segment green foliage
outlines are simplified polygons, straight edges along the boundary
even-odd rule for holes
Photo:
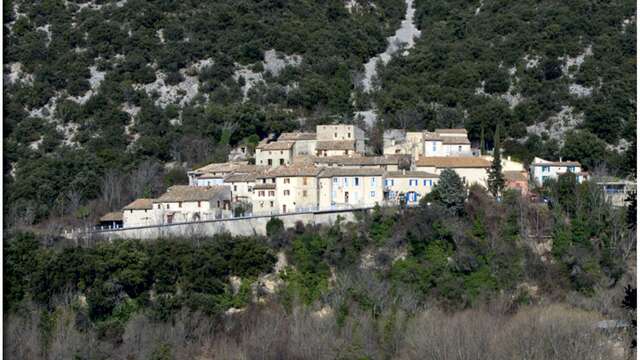
[[[434,201],[444,207],[448,213],[454,216],[459,216],[463,214],[464,210],[464,201],[466,200],[467,190],[459,175],[454,171],[450,169],[446,169],[441,172],[439,180],[434,186],[431,192],[425,199]]]
[[[491,194],[495,197],[502,193],[505,186],[505,181],[504,176],[502,171],[501,150],[500,129],[499,125],[495,132],[494,145],[493,158],[491,166],[488,170],[488,174],[487,178],[488,188]]]
[[[266,229],[267,236],[271,237],[281,233],[284,231],[284,224],[282,220],[276,217],[272,218],[267,222]]]
[[[12,309],[24,298],[30,298],[48,306],[55,297],[65,291],[85,293],[87,299],[89,316],[92,321],[102,324],[105,333],[118,332],[131,316],[146,303],[157,319],[168,319],[174,311],[185,305],[211,313],[219,313],[234,305],[245,304],[249,295],[248,284],[244,283],[238,296],[234,298],[229,292],[228,275],[251,278],[270,271],[275,263],[275,257],[267,246],[252,238],[235,238],[223,236],[192,242],[186,239],[162,240],[155,242],[145,242],[128,240],[101,244],[92,248],[82,248],[70,247],[59,250],[42,249],[31,234],[17,234],[5,243],[6,263],[13,265],[5,278],[5,298]],[[155,300],[150,299],[151,290],[155,293]]]

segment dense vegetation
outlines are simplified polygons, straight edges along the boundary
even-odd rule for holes
[[[174,174],[161,168],[152,182],[173,182],[179,170],[209,161],[224,161],[231,146],[243,141],[252,145],[269,133],[304,128],[336,119],[351,121],[354,111],[374,106],[382,120],[372,134],[384,127],[424,128],[466,126],[474,143],[484,138],[487,148],[492,147],[493,131],[499,121],[504,124],[506,154],[528,162],[535,156],[579,160],[590,170],[605,162],[611,173],[626,175],[635,173],[635,33],[634,1],[622,0],[596,4],[583,1],[508,2],[492,0],[477,3],[416,1],[416,21],[423,34],[408,55],[395,57],[379,74],[379,90],[365,95],[359,85],[365,61],[386,48],[386,37],[396,31],[406,7],[400,0],[353,1],[348,9],[343,1],[143,1],[139,0],[74,2],[55,0],[36,2],[8,0],[4,4],[4,142],[4,213],[9,225],[39,223],[51,219],[93,220],[105,211],[117,209],[138,194],[126,194],[117,201],[95,203],[106,195],[100,183],[113,172],[124,178],[146,161],[174,165]],[[276,68],[264,61],[266,52],[274,49],[279,57],[300,55],[300,61]],[[555,115],[567,107],[578,124],[577,130]],[[546,122],[547,132],[532,134],[526,127]],[[569,92],[575,84],[592,90],[589,96]],[[518,94],[510,105],[500,96]],[[566,57],[584,61],[568,67]],[[62,210],[72,196],[75,209]],[[610,144],[629,150],[618,153]],[[265,81],[252,82],[252,73]],[[547,129],[562,123],[560,131]]]
[[[14,233],[4,242],[5,264],[4,300],[9,312],[9,333],[26,326],[33,334],[32,343],[13,344],[10,350],[38,358],[41,350],[87,358],[115,356],[143,358],[151,353],[189,357],[213,352],[215,357],[234,358],[257,347],[268,349],[268,359],[285,353],[294,358],[336,358],[336,352],[347,358],[421,358],[425,351],[448,355],[446,335],[456,333],[464,352],[475,341],[483,341],[494,358],[509,358],[509,351],[529,351],[535,359],[582,359],[587,349],[610,359],[610,350],[594,331],[593,323],[604,316],[633,319],[634,314],[623,309],[624,286],[632,279],[627,262],[635,253],[635,208],[614,208],[604,201],[602,192],[593,183],[578,184],[569,174],[541,189],[549,205],[528,202],[516,192],[505,191],[499,203],[481,187],[472,187],[467,198],[458,196],[467,190],[453,171],[434,188],[435,195],[416,208],[377,208],[353,222],[339,221],[329,227],[299,224],[286,230],[278,220],[269,221],[266,237],[238,238],[222,235],[211,238],[161,239],[149,242],[125,240],[88,246],[43,244],[32,234]],[[518,337],[532,331],[563,349],[562,355],[545,350],[548,346],[535,343],[507,346],[487,345],[492,341],[479,333],[502,334],[490,326],[511,326]],[[99,351],[65,338],[62,334],[94,342]],[[137,348],[134,339],[142,337],[149,339]],[[198,339],[188,348],[181,344],[186,339]],[[296,338],[299,331],[308,332],[309,339]],[[157,335],[170,328],[172,336]],[[566,305],[545,307],[557,301]]]
[[[497,124],[503,122],[509,141],[505,145],[507,152],[526,162],[537,156],[558,160],[560,156],[580,161],[590,168],[605,160],[611,170],[623,174],[635,173],[635,161],[626,162],[619,154],[606,148],[607,144],[634,143],[626,149],[635,154],[636,122],[636,56],[635,1],[623,0],[598,3],[586,1],[495,1],[417,1],[416,15],[422,35],[408,56],[395,57],[380,73],[380,90],[372,99],[385,121],[385,127],[433,128],[465,125],[472,140],[479,141],[483,135],[489,147]],[[580,130],[575,135],[569,131],[575,126],[557,116],[565,107],[571,110]],[[575,152],[572,147],[573,136],[591,151],[590,155]],[[543,123],[543,133],[532,134],[528,126]],[[577,85],[591,90],[584,92],[569,90]],[[550,131],[551,125],[560,125],[560,130]]]
[[[403,2],[389,0],[363,1],[350,13],[341,1],[152,1],[69,2],[58,0],[36,2],[8,0],[3,4],[5,81],[3,95],[4,109],[5,216],[10,208],[18,214],[39,222],[51,215],[57,196],[80,188],[83,205],[99,196],[98,181],[111,170],[127,173],[146,160],[192,165],[214,160],[225,161],[230,145],[243,141],[255,142],[267,134],[297,128],[296,116],[318,119],[320,115],[347,114],[351,111],[352,74],[370,57],[386,48],[386,39],[397,26],[404,11]],[[301,64],[274,71],[263,69],[264,52],[274,48],[279,55],[301,55]],[[249,92],[244,102],[241,88],[248,80],[233,73],[242,66],[262,75],[266,83]],[[161,96],[168,88],[175,93],[167,98]],[[34,182],[40,191],[32,192]]]

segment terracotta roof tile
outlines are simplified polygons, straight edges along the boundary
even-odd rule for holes
[[[318,176],[322,178],[340,176],[382,176],[385,171],[380,168],[358,168],[336,167],[323,169]]]
[[[432,166],[438,168],[486,168],[490,167],[491,163],[484,159],[477,157],[428,157],[420,156],[416,162],[416,166],[428,167]]]
[[[282,134],[278,137],[278,141],[285,141],[289,140],[293,141],[300,140],[315,140],[316,138],[316,133],[306,132],[286,132]]]
[[[100,219],[101,222],[118,221],[122,221],[123,219],[123,213],[120,211],[116,212],[110,212],[102,216]]]
[[[125,210],[145,210],[152,209],[153,199],[147,198],[139,198],[130,203],[123,208]]]
[[[220,194],[230,194],[230,190],[228,186],[209,186],[205,187],[182,185],[176,185],[171,187],[163,194],[152,202],[156,203],[165,202],[190,201],[207,201]]]
[[[391,178],[410,178],[408,177],[415,178],[439,178],[439,175],[422,171],[391,171],[386,173],[386,177]]]
[[[294,143],[293,141],[276,141],[268,143],[259,145],[258,144],[257,149],[264,150],[289,150],[293,147]]]
[[[316,146],[316,150],[355,150],[355,140],[334,140],[332,141],[318,141]]]

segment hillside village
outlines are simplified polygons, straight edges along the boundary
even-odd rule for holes
[[[316,132],[291,132],[265,138],[252,151],[246,146],[240,146],[230,153],[228,162],[208,164],[188,172],[189,185],[174,185],[156,199],[140,198],[125,206],[121,211],[107,214],[101,218],[101,228],[135,227],[253,216],[274,215],[315,211],[368,208],[375,206],[415,206],[438,184],[440,172],[446,169],[454,170],[468,186],[477,184],[486,188],[488,173],[493,157],[481,154],[480,150],[472,147],[465,129],[459,128],[414,132],[394,129],[385,131],[383,156],[369,156],[365,154],[366,143],[365,132],[354,124],[317,125]],[[501,159],[506,188],[519,190],[525,196],[529,195],[530,185],[541,186],[547,179],[554,179],[566,172],[574,173],[579,183],[590,177],[577,161],[549,161],[536,157],[527,171],[523,164],[508,157]],[[625,193],[626,183],[613,183],[619,187],[607,193]]]

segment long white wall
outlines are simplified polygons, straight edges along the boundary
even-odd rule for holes
[[[116,229],[92,232],[88,235],[109,240],[120,239],[150,239],[179,236],[213,235],[226,232],[236,236],[266,235],[266,224],[273,217],[279,218],[283,221],[285,228],[295,227],[296,222],[301,221],[305,224],[309,223],[316,224],[331,224],[336,222],[339,215],[347,221],[353,221],[355,217],[354,212],[367,211],[371,208],[361,208],[359,209],[337,210],[287,214],[272,216],[256,216],[244,218],[238,218],[182,223]]]

